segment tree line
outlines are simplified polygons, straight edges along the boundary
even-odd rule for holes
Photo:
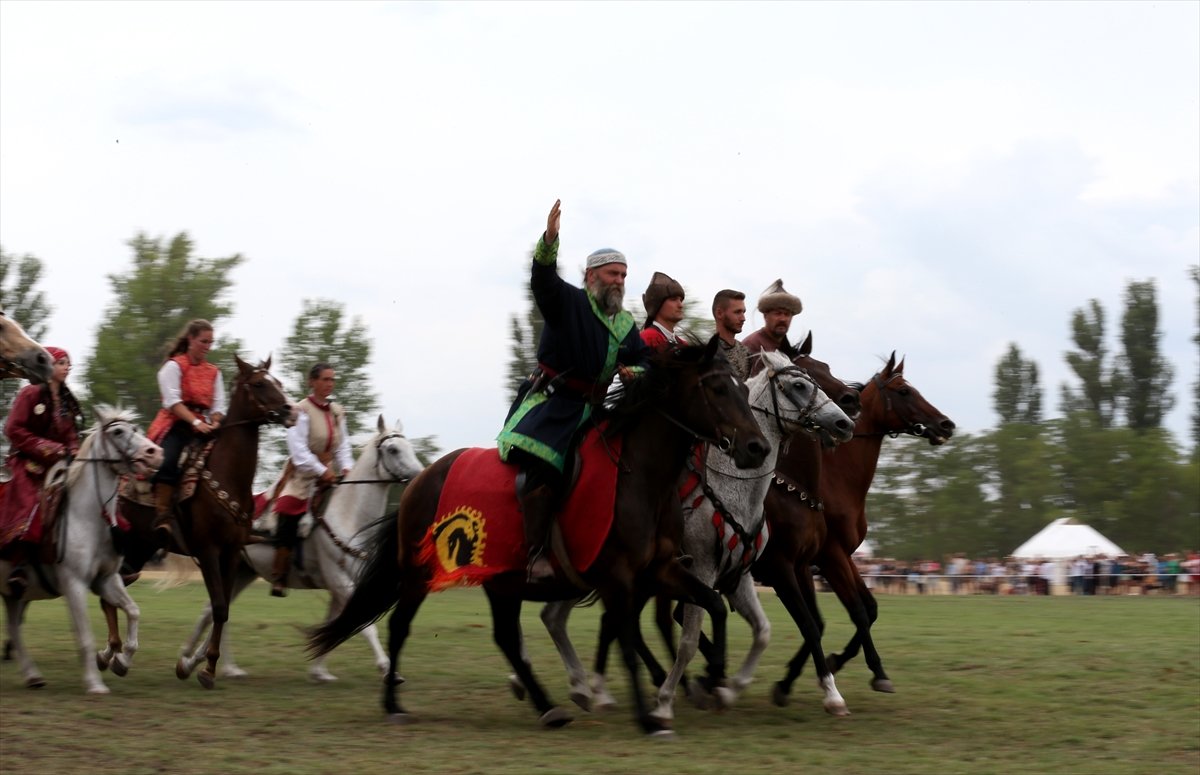
[[[105,309],[82,375],[70,380],[70,386],[85,406],[104,403],[135,409],[147,425],[161,405],[156,376],[170,344],[188,321],[200,317],[213,323],[218,340],[209,357],[229,379],[234,354],[242,350],[242,341],[222,323],[233,315],[231,272],[246,260],[241,254],[217,258],[196,257],[192,239],[184,232],[168,240],[139,233],[127,243],[132,251],[132,265],[125,271],[107,276],[114,297]],[[306,298],[287,338],[278,349],[271,368],[293,397],[307,394],[307,370],[320,360],[335,365],[338,381],[338,401],[345,406],[349,434],[353,437],[374,429],[378,402],[367,372],[373,343],[361,318],[347,316],[343,305],[335,300]],[[42,340],[52,308],[45,292],[39,289],[43,267],[36,255],[11,256],[0,249],[0,306],[23,325],[34,339]],[[282,428],[267,428],[259,472],[269,476],[279,471],[287,451]],[[0,381],[0,423],[5,418],[22,381]],[[427,463],[437,456],[436,436],[412,440],[420,458]]]

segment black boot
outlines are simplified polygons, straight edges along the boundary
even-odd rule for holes
[[[270,595],[274,597],[287,597],[287,581],[289,570],[288,566],[292,551],[289,546],[277,546],[274,559],[272,586]]]
[[[156,518],[154,525],[154,534],[157,545],[161,548],[170,550],[172,541],[178,534],[176,522],[174,515],[174,499],[176,488],[174,484],[162,482],[155,482],[154,487]]]
[[[540,485],[521,495],[521,502],[526,540],[529,547],[528,554],[527,580],[531,583],[545,582],[554,578],[555,573],[546,552],[548,535],[553,521],[554,499],[553,489],[546,485]]]

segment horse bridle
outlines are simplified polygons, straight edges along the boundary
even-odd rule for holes
[[[658,411],[669,421],[686,432],[696,440],[712,444],[724,453],[728,454],[733,448],[736,443],[736,428],[733,433],[733,437],[723,436],[719,439],[712,436],[705,435],[698,432],[660,408]],[[715,426],[719,429],[724,419],[724,414],[718,406],[714,405],[709,397],[708,390],[705,386],[705,381],[712,378],[733,379],[733,372],[721,372],[715,368],[697,377],[697,383],[700,388],[701,396],[709,413],[716,416]]]
[[[871,381],[884,398],[885,413],[894,413],[905,425],[903,429],[890,431],[882,431],[871,433],[855,433],[855,437],[888,436],[895,438],[902,434],[908,434],[922,439],[928,431],[928,427],[922,423],[912,421],[893,408],[890,392],[886,386],[899,379],[903,380],[903,374],[899,372],[894,373],[886,380],[882,379],[878,372],[872,376]]]
[[[258,410],[259,416],[242,420],[236,420],[228,423],[222,422],[220,426],[214,430],[214,433],[228,427],[246,424],[253,424],[260,425],[274,423],[281,424],[291,409],[286,412],[281,408],[272,409],[258,399],[247,380],[241,382],[239,388],[246,391],[253,408]],[[265,369],[255,369],[251,376],[261,373],[272,380],[278,388],[279,382]]]
[[[789,429],[784,425],[788,422],[791,426],[819,430],[812,418],[816,412],[832,402],[826,395],[824,403],[817,404],[818,397],[821,393],[814,379],[802,368],[793,364],[778,370],[770,369],[768,373],[768,382],[772,403],[772,411],[751,405],[752,409],[774,418],[781,435],[788,435]],[[813,388],[811,395],[803,408],[788,396],[788,400],[799,410],[798,417],[785,419],[782,415],[779,404],[779,390],[777,384],[777,376],[797,374],[807,379]]]
[[[357,484],[405,484],[411,481],[411,477],[393,477],[389,478],[342,480],[337,481],[334,485]],[[375,443],[376,455],[375,467],[378,474],[381,463],[382,455],[380,454],[384,443],[393,439],[402,439],[406,438],[402,432],[392,430],[380,437]]]
[[[99,509],[111,526],[116,524],[115,517],[107,520],[108,507],[116,497],[120,489],[119,481],[111,496],[102,500],[99,495],[99,472],[98,468],[92,468]],[[122,452],[120,457],[114,458],[102,457],[75,458],[72,463],[125,463],[131,468],[136,459],[132,453]],[[120,423],[127,423],[132,429],[133,425],[129,420],[121,418],[115,418],[101,425],[96,431],[103,444],[108,438],[108,430],[114,425]],[[114,473],[118,473],[114,468]]]

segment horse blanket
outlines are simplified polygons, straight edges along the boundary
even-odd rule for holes
[[[496,448],[473,448],[462,453],[452,465],[440,495],[435,520],[423,538],[419,560],[431,570],[430,591],[438,591],[449,587],[480,584],[500,573],[524,570],[528,561],[523,522],[515,489],[516,466],[502,462]],[[620,454],[620,439],[605,439],[596,430],[590,430],[579,445],[579,477],[557,518],[572,567],[583,573],[594,563],[614,518],[617,466]]]

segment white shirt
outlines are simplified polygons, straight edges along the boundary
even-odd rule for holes
[[[307,412],[300,411],[295,425],[288,429],[286,437],[288,450],[293,464],[300,472],[319,477],[328,469],[309,448],[309,416]],[[344,417],[338,425],[342,439],[341,444],[334,450],[334,461],[337,473],[350,469],[353,465],[352,451]]]
[[[163,401],[163,407],[169,411],[174,405],[183,401],[181,385],[182,379],[182,371],[178,363],[173,360],[168,360],[160,369],[157,374],[157,379]],[[227,413],[227,400],[219,369],[214,379],[213,406],[209,409],[210,414],[219,414],[223,416]]]
[[[680,342],[676,334],[672,331],[667,329],[656,320],[652,321],[652,325],[662,332],[669,342],[676,344]]]

